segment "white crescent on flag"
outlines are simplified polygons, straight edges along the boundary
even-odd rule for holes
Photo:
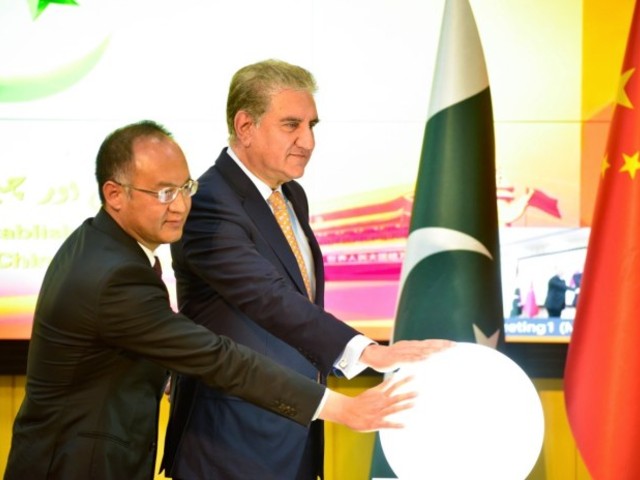
[[[41,11],[30,11],[29,6],[37,8],[38,0],[32,2],[0,2],[0,103],[29,101],[46,97],[67,89],[81,80],[96,66],[106,50],[115,26],[115,15],[97,0],[83,1],[82,5],[56,2],[52,0],[40,0]]]
[[[474,237],[456,230],[439,227],[426,227],[413,231],[408,237],[399,288],[401,292],[407,276],[416,265],[421,261],[431,255],[447,251],[463,250],[472,251],[482,254],[493,260],[492,255],[484,245]]]
[[[439,227],[425,227],[412,232],[408,238],[399,286],[399,291],[402,292],[405,280],[414,267],[420,262],[426,258],[437,253],[460,250],[471,251],[484,255],[493,260],[492,255],[484,245],[474,237],[456,230]],[[473,323],[474,334],[477,343],[496,349],[499,336],[499,329],[488,337]]]

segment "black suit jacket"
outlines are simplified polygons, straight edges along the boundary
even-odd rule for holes
[[[84,222],[62,245],[47,271],[37,303],[28,361],[26,396],[15,421],[11,449],[5,476],[5,480],[62,479],[153,479],[156,448],[158,408],[169,369],[197,376],[204,382],[221,388],[305,425],[309,423],[324,391],[322,387],[259,357],[249,349],[236,345],[228,339],[214,335],[171,309],[166,287],[150,265],[149,259],[134,239],[125,233],[105,211],[101,210],[97,216]]]
[[[178,300],[181,311],[194,320],[219,334],[223,334],[311,378],[325,377],[350,339],[359,333],[323,310],[324,278],[321,251],[309,226],[307,199],[301,186],[294,181],[283,185],[283,193],[291,201],[310,244],[315,265],[316,287],[315,304],[308,299],[296,260],[267,203],[249,178],[224,150],[216,162],[199,180],[200,186],[193,200],[182,241],[172,245],[173,264],[177,281]],[[253,478],[285,480],[295,478],[309,434],[308,430],[201,384],[186,386],[181,381],[172,411],[165,453],[165,463],[177,478],[212,478],[228,480]],[[322,447],[319,441],[313,453],[316,465],[322,466]],[[216,426],[212,429],[202,428],[208,421]]]
[[[564,280],[559,275],[555,275],[549,279],[547,293],[544,305],[546,309],[556,311],[565,309],[565,300],[566,292],[569,288]]]

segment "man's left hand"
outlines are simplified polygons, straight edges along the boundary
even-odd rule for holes
[[[405,340],[399,341],[388,346],[373,344],[366,347],[361,356],[360,361],[376,371],[383,372],[387,372],[392,371],[398,368],[403,364],[416,362],[426,359],[429,355],[453,346],[455,342],[449,340],[439,339],[429,339],[427,340]]]

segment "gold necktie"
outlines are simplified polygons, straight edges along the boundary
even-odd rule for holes
[[[309,298],[313,301],[311,289],[310,280],[304,260],[294,234],[291,221],[285,201],[282,195],[279,191],[273,191],[268,200],[272,208],[276,219],[297,261],[304,283]]]

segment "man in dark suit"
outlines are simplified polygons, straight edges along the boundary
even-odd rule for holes
[[[548,287],[544,305],[547,311],[549,317],[559,318],[566,306],[565,300],[566,296],[566,292],[571,288],[566,283],[563,277],[563,272],[559,269],[556,274],[551,277],[548,282]]]
[[[12,444],[5,474],[5,480],[64,479],[153,479],[159,405],[169,369],[197,377],[201,382],[258,405],[302,429],[317,415],[364,431],[392,425],[383,416],[405,405],[406,396],[394,395],[394,386],[370,390],[354,399],[329,391],[314,382],[212,332],[171,309],[167,289],[154,268],[154,250],[161,244],[179,240],[198,183],[191,180],[185,157],[168,132],[153,122],[140,122],[115,131],[103,143],[97,156],[96,173],[103,207],[95,218],[88,219],[63,243],[47,271],[37,303],[28,360],[26,396],[14,423]],[[347,418],[359,414],[359,408],[369,411],[357,420]]]
[[[313,96],[316,86],[312,75],[303,68],[272,59],[242,68],[232,77],[226,109],[231,146],[224,149],[213,166],[199,180],[202,187],[195,196],[182,241],[171,246],[180,308],[188,317],[218,333],[225,335],[313,379],[323,380],[335,368],[350,378],[369,366],[387,372],[401,363],[425,358],[429,353],[448,346],[449,342],[437,340],[399,342],[391,346],[378,345],[323,309],[324,276],[321,251],[308,223],[309,210],[304,189],[294,180],[302,176],[315,145],[313,129],[319,121]],[[167,435],[164,464],[171,476],[181,479],[268,480],[310,480],[322,475],[323,457],[322,422],[314,422],[310,428],[287,422],[225,393],[190,379],[178,378]],[[285,204],[278,204],[273,196],[283,195]],[[215,430],[202,428],[208,422],[216,424]]]

